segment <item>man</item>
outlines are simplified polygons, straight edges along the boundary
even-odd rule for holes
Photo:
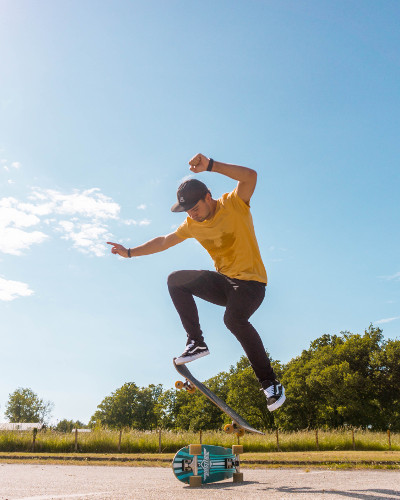
[[[225,325],[236,337],[241,344],[245,352],[266,396],[268,409],[272,411],[281,406],[285,400],[285,390],[277,379],[265,351],[261,338],[249,321],[250,316],[258,309],[264,299],[267,277],[256,239],[250,208],[250,200],[256,187],[257,173],[253,170],[245,167],[218,162],[201,154],[197,154],[189,162],[190,170],[195,173],[207,171],[216,172],[238,181],[235,190],[215,200],[205,184],[196,179],[189,179],[180,185],[177,192],[177,202],[170,208],[174,212],[186,212],[188,216],[175,232],[154,239],[134,248],[127,249],[120,244],[108,242],[112,246],[112,253],[125,257],[137,257],[163,251],[182,242],[186,239],[193,237],[207,250],[214,262],[216,271],[177,271],[168,276],[168,286],[170,294],[187,334],[187,344],[183,354],[174,360],[178,364],[183,364],[210,354],[200,327],[197,307],[193,295],[226,308],[224,318]]]

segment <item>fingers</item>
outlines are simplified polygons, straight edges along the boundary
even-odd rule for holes
[[[190,160],[189,161],[189,166],[190,164],[193,168],[194,167],[200,164],[201,162],[202,155],[201,154],[197,154]]]
[[[121,245],[117,243],[110,242],[106,242],[108,243],[106,244],[113,245],[113,247],[111,250],[111,251],[113,254],[117,254],[123,256],[121,252],[123,251],[124,247]]]

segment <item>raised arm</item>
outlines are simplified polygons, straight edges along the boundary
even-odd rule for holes
[[[257,173],[256,171],[246,167],[214,161],[213,162],[211,171],[219,173],[238,181],[237,190],[238,195],[245,203],[249,203],[255,189],[257,180]],[[203,172],[207,170],[210,163],[210,158],[208,158],[202,154],[198,154],[189,161],[190,170],[195,173]]]
[[[184,241],[184,240],[180,238],[174,232],[164,236],[157,237],[139,246],[130,249],[130,257],[136,257],[153,254],[164,251],[171,247],[176,245]],[[113,246],[111,250],[112,254],[117,254],[125,258],[129,257],[128,253],[128,249],[118,243],[108,242],[106,243]]]

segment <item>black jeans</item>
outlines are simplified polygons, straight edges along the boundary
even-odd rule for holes
[[[214,304],[226,307],[224,318],[224,323],[241,344],[260,383],[265,387],[276,378],[261,339],[258,333],[248,320],[261,304],[265,296],[265,285],[261,282],[232,279],[219,273],[211,271],[182,270],[174,272],[168,277],[168,287],[173,302],[176,308],[188,337],[188,341],[195,340],[200,341],[204,340],[199,321],[198,311],[193,296],[198,297]]]

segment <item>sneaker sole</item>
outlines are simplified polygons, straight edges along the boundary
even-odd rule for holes
[[[189,357],[185,357],[175,358],[175,363],[176,365],[180,365],[185,364],[200,358],[206,356],[210,354],[209,350]]]
[[[277,409],[278,408],[285,402],[286,398],[285,394],[283,393],[281,397],[274,403],[271,405],[267,406],[268,410],[271,412]]]

